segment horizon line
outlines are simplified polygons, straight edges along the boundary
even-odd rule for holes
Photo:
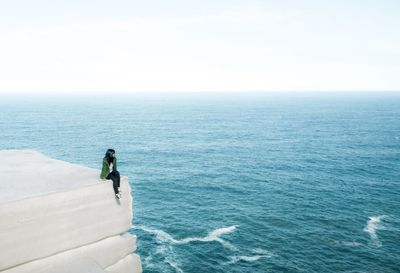
[[[316,93],[320,94],[329,93],[396,93],[400,92],[400,89],[396,90],[376,90],[370,89],[368,90],[267,90],[263,91],[259,90],[221,90],[191,91],[175,90],[159,91],[155,90],[149,91],[86,91],[52,91],[54,92],[46,91],[14,91],[4,92],[0,91],[0,96],[7,95],[13,95],[17,96],[28,95],[91,95],[123,95],[146,94],[222,94],[226,93],[249,94],[288,93]]]

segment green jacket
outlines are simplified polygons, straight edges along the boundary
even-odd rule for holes
[[[109,164],[108,163],[106,158],[103,158],[103,162],[102,169],[100,176],[101,179],[106,179],[106,178],[110,172]],[[113,171],[117,171],[117,160],[114,156],[113,163]]]

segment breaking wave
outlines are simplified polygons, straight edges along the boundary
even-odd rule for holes
[[[381,220],[385,218],[385,215],[382,215],[378,216],[371,216],[367,222],[367,224],[363,230],[369,234],[371,241],[370,245],[374,247],[381,247],[382,245],[376,233],[379,228],[380,230],[380,224]]]
[[[233,251],[237,251],[238,249],[230,243],[219,237],[222,235],[231,233],[235,231],[237,226],[224,227],[216,229],[210,232],[204,237],[189,237],[181,239],[175,239],[169,234],[162,230],[155,229],[143,226],[134,226],[134,228],[142,230],[146,232],[154,234],[158,240],[162,242],[166,242],[174,244],[185,244],[196,241],[204,242],[208,242],[215,241],[219,243],[225,247]]]

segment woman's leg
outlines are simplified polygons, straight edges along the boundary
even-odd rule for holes
[[[118,171],[114,171],[110,173],[107,177],[107,179],[111,179],[113,182],[113,188],[116,195],[118,192],[118,188],[120,184],[120,175]]]
[[[115,172],[118,174],[118,181],[117,179],[118,183],[117,181],[117,187],[120,188],[120,175],[118,171]]]
[[[115,187],[113,182],[114,191],[116,187],[117,189],[117,193],[118,191],[119,186],[120,188],[120,173],[117,171],[112,171],[116,174],[115,175],[117,178],[115,184],[116,184]]]

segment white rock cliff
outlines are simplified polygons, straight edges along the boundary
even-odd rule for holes
[[[99,170],[97,170],[66,162],[49,158],[38,152],[29,150],[2,150],[0,156],[3,160],[0,164],[0,273],[65,273],[97,273],[101,272],[118,273],[135,273],[142,272],[140,257],[134,253],[136,249],[136,236],[127,232],[131,229],[132,217],[132,203],[131,190],[127,177],[121,176],[122,199],[116,199],[113,190],[111,181],[99,179]]]

